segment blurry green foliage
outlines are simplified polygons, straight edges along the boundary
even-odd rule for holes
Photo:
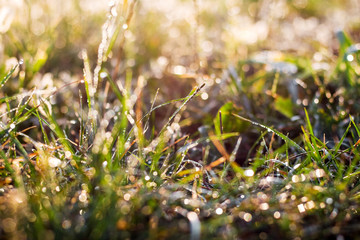
[[[241,110],[241,108],[237,107],[233,102],[229,102],[225,104],[219,109],[219,110],[215,118],[214,119],[215,132],[217,135],[221,135],[223,133],[237,132],[241,133],[245,131],[248,128],[249,124],[233,116],[233,114],[238,114]]]
[[[293,117],[293,104],[291,99],[289,98],[284,98],[280,96],[279,96],[275,98],[275,106],[274,104],[275,109],[284,115],[289,118]]]

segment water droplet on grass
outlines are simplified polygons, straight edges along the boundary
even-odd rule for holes
[[[330,205],[333,203],[333,199],[331,198],[327,198],[326,201],[327,204]]]
[[[106,162],[105,160],[102,164],[103,168],[106,168],[108,164],[107,160]]]
[[[204,92],[204,93],[201,94],[201,98],[204,100],[206,100],[210,97],[209,96],[208,94]]]
[[[304,204],[300,204],[297,206],[300,213],[302,213],[306,211],[305,208]]]
[[[261,210],[265,210],[264,211],[269,209],[269,204],[267,203],[263,203],[262,204],[261,203],[259,207]]]
[[[249,213],[245,213],[243,217],[243,218],[246,222],[250,222],[252,219],[252,215]]]
[[[100,74],[100,78],[104,79],[105,78],[109,75],[105,72],[101,72]]]
[[[221,215],[223,213],[223,209],[221,208],[217,208],[215,212],[216,212],[217,215]]]
[[[62,227],[65,229],[69,229],[71,226],[71,221],[69,220],[64,220],[62,224]]]
[[[128,193],[127,192],[124,196],[124,200],[127,201],[129,201],[131,197],[132,196]]]
[[[79,201],[82,202],[86,202],[87,198],[86,190],[85,192],[84,189],[81,194],[79,196]]]
[[[109,1],[108,6],[110,7],[114,7],[115,5],[115,1]]]
[[[54,157],[50,157],[48,161],[50,167],[54,168],[60,166],[62,162],[61,161],[60,159]]]
[[[110,12],[113,17],[117,17],[118,13],[117,15],[116,7],[114,6],[112,6]]]
[[[244,171],[244,175],[248,177],[250,177],[254,176],[254,171],[252,169],[248,169]]]

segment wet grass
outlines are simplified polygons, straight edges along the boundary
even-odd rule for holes
[[[231,1],[209,1],[169,1],[150,4],[146,1],[114,1],[105,14],[102,10],[90,12],[83,9],[82,1],[71,2],[77,8],[60,13],[56,21],[41,11],[31,15],[25,23],[16,18],[1,38],[5,47],[0,59],[0,107],[2,120],[0,124],[0,239],[9,239],[275,239],[356,239],[359,232],[359,146],[360,142],[359,111],[359,66],[358,22],[350,17],[334,24],[330,15],[334,13],[339,18],[359,4],[355,1],[327,1],[328,7],[325,12],[319,1],[245,1],[238,3]],[[32,1],[38,7],[51,10],[52,4]],[[342,31],[333,32],[333,25],[346,25]],[[43,29],[38,21],[48,21],[53,24]],[[72,29],[82,19],[84,29]],[[23,9],[35,11],[30,5]]]

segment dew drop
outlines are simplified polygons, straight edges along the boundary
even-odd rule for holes
[[[297,206],[300,213],[302,213],[306,211],[305,208],[304,204],[300,204]]]
[[[108,164],[107,160],[106,162],[105,160],[102,164],[103,168],[106,168]]]
[[[115,1],[111,1],[108,3],[109,7],[114,7],[115,5]]]
[[[124,196],[124,200],[127,201],[129,201],[131,197],[132,196],[128,193],[127,192]]]
[[[331,198],[327,198],[326,201],[327,204],[330,205],[333,203],[333,199]]]
[[[346,57],[347,61],[352,62],[354,60],[354,56],[353,55],[349,55]]]
[[[54,168],[60,166],[62,162],[61,161],[60,159],[54,157],[50,157],[48,160],[48,163],[51,168]]]
[[[83,190],[81,194],[79,196],[79,201],[82,202],[86,202],[87,200],[87,196],[86,191]]]
[[[70,151],[66,151],[65,153],[65,157],[68,158],[70,158],[72,154],[71,153]]]
[[[219,215],[221,215],[223,213],[223,209],[221,208],[217,208],[216,210],[216,214]]]
[[[209,96],[208,94],[204,92],[204,93],[201,94],[201,98],[204,100],[206,100],[210,97]]]
[[[112,6],[110,12],[113,17],[116,17],[118,15],[116,9],[116,7],[114,6]]]
[[[101,72],[100,74],[100,78],[104,79],[105,78],[109,75],[105,72]]]
[[[243,218],[246,222],[250,222],[252,219],[252,215],[249,213],[245,213],[243,217]]]
[[[254,171],[252,169],[248,169],[244,171],[244,175],[248,177],[250,177],[254,176]]]
[[[267,203],[263,203],[262,204],[261,203],[259,207],[261,210],[265,210],[264,211],[269,209],[269,204]]]

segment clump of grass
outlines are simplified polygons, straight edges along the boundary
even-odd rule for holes
[[[19,62],[0,78],[2,119],[0,141],[0,228],[2,237],[11,239],[34,238],[129,239],[207,238],[296,239],[352,238],[358,233],[359,187],[359,137],[357,106],[346,102],[358,100],[355,95],[358,78],[358,48],[344,32],[339,33],[340,46],[339,56],[330,75],[314,70],[310,58],[276,52],[264,52],[240,61],[227,60],[234,63],[219,68],[214,60],[205,60],[197,51],[196,61],[200,60],[200,67],[188,67],[196,72],[183,73],[185,66],[169,63],[175,70],[167,79],[191,90],[181,98],[168,101],[158,101],[168,98],[162,89],[152,92],[152,81],[171,74],[164,68],[161,73],[153,74],[151,58],[157,58],[157,63],[167,62],[162,58],[149,54],[149,66],[145,63],[141,66],[122,64],[131,53],[126,53],[126,41],[137,1],[116,1],[109,8],[108,17],[102,29],[102,39],[94,62],[87,50],[82,50],[83,77],[72,79],[57,89],[26,89],[8,96],[4,90],[14,79],[20,80],[23,68]],[[197,28],[203,18],[211,18],[197,9]],[[33,82],[40,67],[27,77]],[[261,1],[252,6],[252,12],[264,5]],[[304,14],[315,11],[317,4],[312,4]],[[172,86],[163,82],[163,87],[171,90]],[[192,84],[182,83],[184,79],[192,80]],[[151,44],[140,48],[154,48]],[[204,101],[213,107],[203,106]]]

